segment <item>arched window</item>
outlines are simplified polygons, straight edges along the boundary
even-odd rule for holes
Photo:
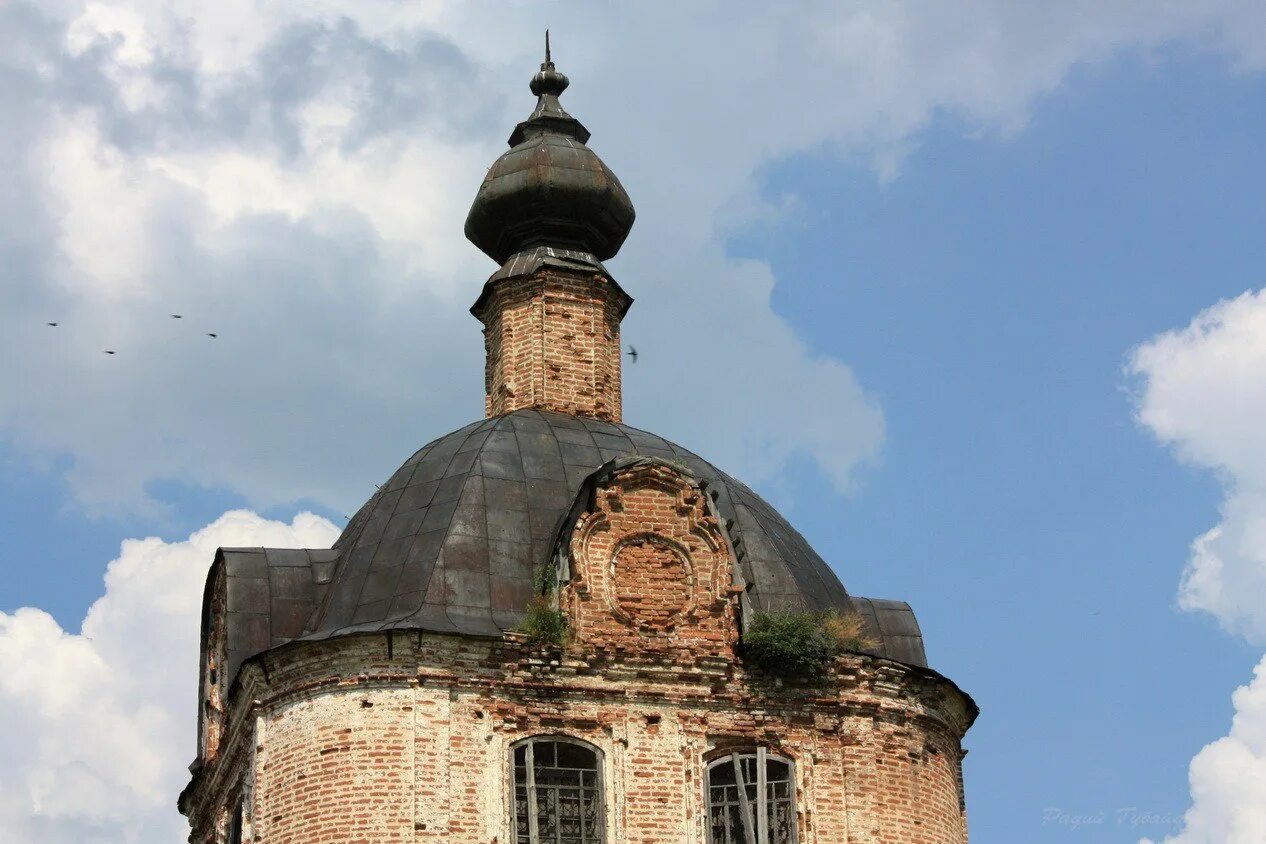
[[[794,801],[793,767],[791,761],[769,754],[763,747],[752,751],[732,753],[712,761],[707,768],[707,785],[709,844],[793,844],[796,840],[796,819]]]
[[[514,820],[516,844],[602,844],[605,826],[600,760],[598,750],[576,740],[560,737],[529,738],[513,747]]]

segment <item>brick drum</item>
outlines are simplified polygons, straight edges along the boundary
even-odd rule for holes
[[[759,743],[794,761],[799,835],[804,843],[958,844],[967,840],[962,802],[959,739],[969,720],[963,696],[942,678],[864,655],[842,657],[827,688],[812,690],[763,687],[732,665],[663,663],[627,667],[528,648],[518,641],[479,642],[435,635],[351,636],[315,647],[287,648],[268,657],[268,680],[260,663],[248,665],[234,705],[248,712],[221,760],[225,783],[242,782],[242,788],[203,789],[192,813],[194,843],[216,842],[216,825],[243,794],[248,840],[285,844],[410,842],[511,843],[510,744],[527,736],[560,734],[586,740],[601,751],[609,841],[666,844],[706,842],[703,768],[714,754]]]
[[[524,408],[538,408],[572,414],[581,414],[616,422],[621,421],[621,359],[620,318],[627,297],[602,275],[549,270],[500,281],[476,315],[484,322],[486,358],[485,382],[487,415],[493,416]]]

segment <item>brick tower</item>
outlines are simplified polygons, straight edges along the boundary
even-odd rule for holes
[[[530,85],[539,102],[481,185],[466,223],[467,237],[499,264],[471,310],[485,327],[487,417],[433,441],[412,455],[356,514],[332,549],[220,548],[208,574],[203,608],[197,757],[179,803],[195,844],[384,844],[391,842],[478,844],[964,844],[967,840],[960,744],[978,711],[969,697],[927,664],[920,630],[907,603],[852,596],[800,534],[751,489],[679,445],[622,423],[620,322],[632,301],[601,263],[617,254],[634,221],[633,206],[616,177],[586,145],[590,134],[558,102],[568,82],[551,61],[547,56]]]

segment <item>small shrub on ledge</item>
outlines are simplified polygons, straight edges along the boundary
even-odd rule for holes
[[[821,613],[780,610],[772,612],[758,612],[754,614],[742,641],[744,658],[766,673],[782,680],[794,682],[813,682],[821,679],[831,661],[839,654],[874,647],[875,643],[864,635],[864,622],[859,614],[834,611]]]
[[[548,597],[542,596],[537,598],[530,604],[524,617],[518,628],[518,632],[524,636],[528,645],[533,646],[550,645],[560,647],[565,646],[569,625],[568,618],[562,610],[554,607]]]

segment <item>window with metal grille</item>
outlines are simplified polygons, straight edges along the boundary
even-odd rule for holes
[[[712,761],[707,770],[709,844],[793,844],[796,840],[796,819],[794,801],[793,765],[790,761],[767,753],[763,747],[753,751],[734,753]]]
[[[605,826],[599,753],[594,748],[573,739],[550,737],[529,739],[513,747],[514,816],[516,844],[602,844]]]

